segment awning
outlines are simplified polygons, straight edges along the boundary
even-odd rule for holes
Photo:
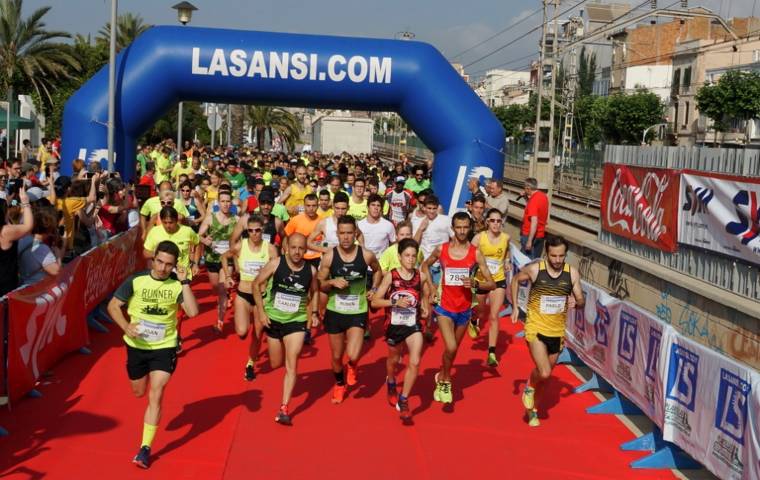
[[[35,124],[34,120],[26,118],[20,117],[14,114],[12,114],[10,119],[11,123],[11,129],[30,129],[34,128]],[[7,125],[7,116],[6,110],[0,108],[0,128],[4,129]]]

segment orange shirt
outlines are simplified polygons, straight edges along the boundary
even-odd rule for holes
[[[290,236],[294,233],[300,233],[308,238],[309,234],[314,230],[321,219],[318,215],[312,221],[304,212],[291,218],[285,227],[284,231],[286,236]],[[304,259],[314,259],[320,257],[322,253],[312,250],[308,250],[304,255]]]

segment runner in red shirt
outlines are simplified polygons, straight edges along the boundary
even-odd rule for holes
[[[442,276],[440,286],[440,303],[434,309],[445,346],[442,357],[442,369],[435,375],[436,383],[434,400],[444,403],[451,403],[453,399],[451,387],[451,369],[459,346],[471,317],[472,307],[473,288],[483,290],[492,290],[496,286],[487,267],[484,257],[469,241],[469,234],[472,227],[472,220],[466,212],[457,212],[452,218],[452,227],[455,235],[449,242],[437,247],[423,264],[423,271],[429,279],[429,267],[440,260]],[[478,269],[484,279],[483,283],[473,278]]]
[[[524,189],[523,196],[528,200],[524,211],[523,222],[520,235],[521,249],[525,254],[532,258],[539,258],[542,254],[545,236],[545,229],[548,218],[549,208],[549,201],[547,195],[537,188],[538,184],[536,178],[526,178],[524,185]]]

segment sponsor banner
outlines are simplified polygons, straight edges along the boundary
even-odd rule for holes
[[[87,313],[91,311],[104,300],[130,275],[145,265],[142,259],[142,243],[139,228],[133,228],[128,231],[87,252],[83,256],[84,264],[82,270],[81,280],[84,285],[83,300]]]
[[[677,250],[678,226],[677,207],[679,188],[679,172],[674,170],[628,166],[608,163],[604,165],[601,208],[601,225],[604,230],[640,243],[662,250],[672,252]]]
[[[507,290],[507,297],[514,306],[514,303],[511,298],[511,289],[509,286],[514,275],[518,273],[521,268],[531,262],[531,259],[520,250],[519,246],[510,243],[510,257],[512,266],[512,270],[510,272],[506,272]],[[527,282],[523,282],[518,289],[518,300],[517,304],[522,311],[526,312],[529,290],[529,286]]]
[[[6,382],[6,372],[5,349],[0,344],[0,397],[7,395]],[[5,336],[6,328],[7,299],[3,297],[0,301],[0,335]]]
[[[19,289],[8,294],[8,393],[10,402],[18,399],[33,388],[40,375],[52,368],[60,358],[88,343],[88,333],[86,321],[86,312],[82,300],[82,289],[85,282],[76,276],[83,262],[80,257],[67,264],[58,276],[47,278],[35,284]]]
[[[714,251],[760,264],[760,179],[752,179],[689,171],[682,175],[679,210],[679,229],[678,242]]]
[[[759,402],[760,374],[738,363],[680,335],[673,335],[669,346],[665,374],[665,415],[663,429],[664,439],[675,443],[722,479],[760,479],[760,471],[758,438],[760,434],[760,407]]]

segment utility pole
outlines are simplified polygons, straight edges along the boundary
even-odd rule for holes
[[[569,53],[569,64],[565,75],[566,85],[564,102],[566,110],[564,122],[560,166],[560,185],[561,187],[565,168],[571,161],[573,137],[574,115],[574,103],[576,98],[579,85],[577,57],[577,48],[573,47]],[[572,17],[567,28],[567,35],[571,41],[584,34],[583,18],[579,17]]]
[[[551,201],[553,187],[555,146],[554,145],[554,116],[556,92],[556,61],[558,49],[558,12],[560,0],[543,0],[543,23],[540,50],[540,61],[537,85],[537,96],[536,119],[534,147],[534,154],[529,166],[529,176],[536,178],[540,189],[545,190]],[[544,72],[548,66],[551,77],[549,98],[550,102],[549,120],[542,120],[542,101],[544,94]],[[553,5],[553,16],[554,14],[552,41],[550,50],[547,50],[547,35],[549,20],[547,14],[547,7],[550,1]]]

